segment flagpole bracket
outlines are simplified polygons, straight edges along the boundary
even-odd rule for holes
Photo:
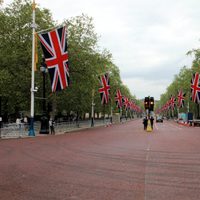
[[[38,87],[33,88],[35,89],[31,88],[30,91],[33,92],[37,92],[38,91]]]
[[[37,29],[38,25],[36,23],[32,23],[30,27],[33,29],[33,28],[36,29]]]

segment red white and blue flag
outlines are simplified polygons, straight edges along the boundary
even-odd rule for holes
[[[64,26],[53,30],[49,32],[43,33],[38,34],[38,35],[42,48],[45,59],[46,64],[50,75],[52,91],[53,92],[61,90],[67,88],[69,84],[69,70],[68,57],[67,44],[67,40],[66,27]]]
[[[116,104],[118,108],[122,108],[122,101],[123,97],[120,90],[118,89],[116,93],[115,100]]]
[[[126,110],[128,110],[130,107],[130,103],[128,98],[124,96],[123,99],[124,103],[122,104],[124,105]]]
[[[197,73],[193,74],[193,77],[191,81],[191,91],[192,95],[191,97],[193,102],[198,103],[200,103],[200,77],[198,73],[196,72]]]
[[[177,107],[180,108],[184,107],[184,102],[186,94],[182,92],[184,91],[180,90],[179,90],[178,94],[178,98]]]
[[[172,100],[168,100],[165,105],[165,110],[169,110],[170,109],[171,101]]]
[[[106,74],[101,76],[100,79],[100,83],[102,87],[98,89],[100,90],[97,91],[99,91],[101,98],[101,103],[102,105],[107,104],[108,104],[109,100],[110,93],[108,92],[110,92],[110,88],[109,77],[107,73]]]
[[[170,102],[170,106],[173,111],[175,107],[175,101],[176,101],[175,97],[171,95]]]

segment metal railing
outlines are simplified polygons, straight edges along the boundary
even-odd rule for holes
[[[28,124],[24,123],[16,124],[18,123],[9,123],[7,124],[3,124],[2,128],[0,128],[0,138],[21,138],[28,137],[29,128]],[[81,120],[79,121],[67,121],[57,122],[54,124],[55,132],[56,134],[60,134],[65,132],[69,132],[73,130],[77,130],[85,128],[90,128],[91,126],[91,120]],[[94,123],[94,127],[101,126],[105,126],[110,124],[110,119],[108,118],[104,119],[95,119]],[[34,130],[36,135],[40,135],[39,134],[41,123],[38,121],[34,123]],[[125,122],[127,120],[124,118],[123,117],[121,122]]]
[[[11,124],[4,124],[2,128],[1,129],[1,138],[17,138],[24,137],[28,136],[28,127],[23,123],[18,124],[14,123],[9,123]]]

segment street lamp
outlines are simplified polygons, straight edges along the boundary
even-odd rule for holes
[[[2,97],[0,95],[0,139],[1,137],[1,127],[2,129],[1,125],[2,127],[2,122],[1,109],[1,101]]]
[[[45,85],[46,79],[47,67],[45,62],[45,58],[43,56],[40,68],[41,73],[42,71],[43,79],[43,95],[42,99],[43,103],[43,111],[41,119],[41,125],[40,134],[49,134],[49,123],[46,110],[46,90]]]
[[[94,127],[94,105],[95,107],[94,100],[94,88],[92,91],[92,105],[91,118],[91,127]]]

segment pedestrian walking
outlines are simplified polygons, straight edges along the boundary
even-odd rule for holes
[[[28,117],[26,115],[23,120],[24,122],[25,131],[29,130],[28,129]]]
[[[51,134],[55,135],[54,123],[53,119],[50,119],[49,122],[50,130]]]
[[[152,130],[153,129],[153,125],[154,119],[152,115],[150,118],[151,126]]]
[[[16,119],[16,124],[19,129],[21,128],[21,119],[19,118]]]
[[[145,131],[147,129],[147,125],[148,121],[146,116],[143,120],[144,128]]]

